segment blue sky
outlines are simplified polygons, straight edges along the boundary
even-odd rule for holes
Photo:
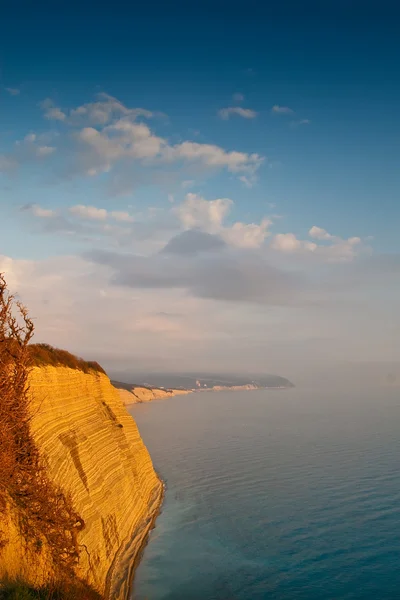
[[[202,312],[220,314],[226,301],[238,311],[231,318],[242,323],[241,332],[231,332],[255,350],[260,348],[244,315],[255,301],[270,334],[279,322],[290,323],[291,349],[302,335],[311,352],[335,336],[335,358],[340,358],[340,339],[335,329],[365,296],[365,292],[350,290],[339,315],[327,308],[329,281],[340,281],[339,270],[348,281],[350,269],[375,272],[374,261],[383,260],[390,285],[399,252],[400,126],[400,81],[397,73],[400,56],[395,6],[375,3],[304,3],[287,2],[271,8],[252,2],[244,4],[204,3],[196,7],[154,2],[140,8],[116,2],[112,7],[89,3],[79,7],[24,3],[6,9],[0,29],[1,74],[0,83],[0,213],[3,225],[0,251],[21,294],[24,288],[23,267],[49,274],[53,272],[91,270],[93,289],[108,294],[159,295],[170,303],[169,311],[154,309],[151,317],[127,302],[123,320],[136,314],[142,336],[148,327],[164,337],[166,348],[184,348],[185,334]],[[184,253],[192,252],[198,231],[212,247],[212,263],[222,266],[217,277],[228,282],[233,269],[244,269],[248,289],[255,289],[249,273],[259,280],[266,264],[280,273],[267,288],[245,297],[215,288],[210,282],[211,266],[202,255],[193,266],[179,264],[183,257],[154,264],[168,242],[184,234]],[[303,294],[307,281],[314,300],[297,302],[308,314],[293,322],[295,310],[282,300],[283,285],[290,296],[292,283],[282,279],[290,273],[304,282],[295,289]],[[332,326],[323,336],[310,307],[324,305]],[[202,305],[177,321],[172,307],[193,298]],[[389,296],[383,292],[366,314],[364,325],[381,314]],[[219,339],[202,340],[201,362],[211,346],[216,349],[230,330],[228,321]],[[201,289],[188,280],[184,268],[207,275]],[[63,325],[55,325],[48,311],[44,332],[56,337]],[[167,268],[176,283],[171,287],[159,280],[159,273]],[[223,240],[225,263],[218,256],[210,238]],[[77,349],[80,339],[64,335],[64,343]],[[74,316],[64,307],[62,323],[68,323]],[[138,275],[154,270],[150,284]],[[74,268],[65,266],[67,260],[80,262]],[[386,345],[385,359],[396,353]],[[137,257],[151,261],[138,267]],[[272,346],[265,345],[266,356],[272,356]],[[355,345],[346,358],[358,355]],[[111,270],[103,282],[105,268]]]

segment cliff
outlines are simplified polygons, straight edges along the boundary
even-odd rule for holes
[[[77,534],[80,554],[75,574],[88,583],[105,598],[119,600],[127,596],[132,565],[152,525],[162,497],[162,485],[155,472],[148,452],[144,445],[134,421],[123,406],[118,393],[104,373],[92,370],[88,372],[62,366],[33,367],[29,377],[29,407],[31,415],[31,431],[37,447],[46,461],[48,477],[71,499],[74,508],[84,522],[84,528]],[[20,533],[18,507],[15,503],[6,510],[2,525],[4,540],[0,560],[0,578],[21,578],[33,585],[43,585],[55,575],[47,545],[38,547],[35,557],[26,553],[26,544]]]
[[[121,382],[113,381],[111,382],[118,391],[120,398],[125,405],[148,402],[158,399],[162,399],[178,395],[185,395],[191,393],[191,390],[181,389],[168,389],[142,386],[138,386],[131,384],[126,384]]]

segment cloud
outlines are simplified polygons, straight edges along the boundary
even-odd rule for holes
[[[47,98],[39,103],[40,109],[41,107],[44,113],[44,117],[49,120],[64,121],[66,120],[66,115],[59,107],[55,106],[54,102],[49,98]]]
[[[246,119],[252,119],[257,116],[257,112],[253,110],[240,107],[229,107],[218,110],[219,117],[227,121],[232,115],[236,115]]]
[[[314,243],[300,240],[292,233],[281,234],[283,233],[274,236],[271,242],[270,247],[275,250],[287,253],[293,253],[302,251],[306,251],[313,252],[317,249],[317,245]]]
[[[95,206],[75,205],[69,209],[70,213],[74,215],[74,216],[78,216],[84,219],[99,220],[103,221],[107,219],[107,210],[94,207]]]
[[[31,162],[42,161],[54,154],[56,151],[56,147],[48,145],[49,136],[45,134],[38,135],[32,132],[25,136],[22,140],[16,140],[13,145],[12,149],[7,153],[0,154],[0,172],[10,173],[22,166]]]
[[[312,122],[308,119],[301,119],[299,120],[290,122],[290,126],[294,128],[305,125],[310,125],[311,123]]]
[[[248,224],[240,222],[236,222],[230,227],[225,228],[221,233],[222,237],[229,244],[241,248],[257,248],[261,247],[265,240],[270,234],[268,229],[272,222],[271,220],[265,218],[259,224],[251,223]]]
[[[124,211],[111,211],[110,216],[117,221],[124,222],[132,222],[135,220],[134,219],[128,212]]]
[[[16,88],[5,87],[6,91],[12,96],[16,96],[20,94],[20,89]]]
[[[195,229],[189,229],[177,235],[170,240],[162,250],[163,253],[187,256],[207,252],[213,252],[221,250],[226,247],[226,243],[217,235],[208,233]]]
[[[357,236],[353,236],[346,239],[331,234],[324,229],[313,225],[309,231],[309,235],[311,238],[330,243],[330,244],[318,247],[320,254],[331,260],[346,261],[351,261],[360,253],[365,251],[369,252],[369,248],[363,244],[361,238]]]
[[[183,189],[187,189],[194,186],[195,182],[195,180],[185,180],[181,182],[181,186]]]
[[[270,246],[273,250],[288,254],[311,254],[315,257],[328,263],[343,262],[352,262],[356,257],[365,252],[369,252],[369,248],[363,244],[361,238],[354,236],[347,239],[332,235],[325,230],[314,225],[309,231],[309,236],[314,239],[326,243],[319,245],[314,242],[298,239],[294,233],[281,233],[274,236],[271,242]]]
[[[42,143],[42,139],[46,139],[45,136],[39,136],[33,132],[25,136],[22,141],[15,141],[15,150],[14,155],[20,162],[28,158],[43,158],[52,154],[56,151],[56,148]]]
[[[199,228],[211,233],[218,232],[221,228],[223,220],[227,215],[234,201],[227,198],[223,198],[209,201],[198,195],[193,193],[187,193],[185,201],[176,208],[175,211],[183,227],[187,229]]]
[[[248,188],[252,188],[255,182],[255,179],[253,175],[248,176],[246,175],[242,175],[240,176],[239,177],[239,181],[240,181]]]
[[[69,208],[69,212],[75,216],[78,216],[82,218],[97,221],[104,221],[109,218],[111,218],[118,222],[129,223],[134,222],[134,217],[125,211],[108,211],[103,208],[98,208],[94,206],[80,205],[76,205]]]
[[[219,146],[192,142],[183,142],[172,146],[164,139],[153,134],[146,124],[120,120],[115,123],[104,128],[101,132],[91,127],[86,127],[76,133],[75,137],[81,148],[81,154],[79,160],[79,168],[83,168],[87,174],[93,176],[103,172],[109,172],[114,166],[119,164],[126,169],[130,161],[136,161],[148,166],[162,166],[166,164],[179,162],[188,163],[195,163],[209,169],[220,169],[224,168],[233,173],[247,173],[254,176],[264,159],[257,154],[250,154],[234,151],[226,151]]]
[[[59,123],[60,129],[54,128],[48,138],[54,139],[58,136],[57,144],[44,143],[38,138],[35,145],[42,146],[31,152],[31,157],[42,158],[48,157],[56,151],[60,159],[51,164],[58,181],[83,176],[94,178],[106,173],[106,192],[110,195],[127,195],[139,186],[150,183],[169,188],[175,187],[183,180],[188,187],[201,177],[214,175],[217,171],[225,170],[240,177],[246,186],[251,187],[257,179],[257,173],[265,159],[260,154],[227,149],[217,145],[176,138],[171,140],[158,134],[143,120],[156,117],[162,114],[142,108],[130,108],[114,97],[101,92],[95,100],[70,109],[58,106],[50,97],[39,103],[45,119]],[[16,152],[2,155],[0,168],[4,171],[11,171],[15,164],[23,164],[24,160],[14,156]],[[254,118],[255,111],[239,107],[228,108],[228,115],[237,114],[245,118]]]
[[[294,114],[294,111],[290,108],[286,106],[276,105],[274,105],[271,110],[272,114],[281,115],[289,115]]]
[[[238,93],[233,94],[233,97],[232,97],[235,103],[240,103],[244,101],[244,96],[243,94],[238,92]]]
[[[128,381],[133,379],[132,364],[136,373],[154,371],[222,371],[275,372],[291,377],[309,370],[314,384],[318,373],[318,363],[325,361],[331,368],[336,360],[400,360],[398,311],[400,263],[399,256],[366,257],[352,263],[325,265],[319,269],[323,279],[318,284],[305,272],[297,273],[268,267],[268,263],[256,253],[236,253],[226,247],[188,257],[158,254],[136,264],[136,255],[115,254],[83,258],[70,256],[41,260],[18,260],[0,255],[0,271],[5,273],[11,290],[17,292],[35,319],[36,331],[34,342],[47,342],[100,362],[112,374],[124,371]],[[143,287],[142,270],[153,275],[158,287]],[[167,270],[163,288],[157,280]],[[173,276],[173,287],[169,287],[168,276]],[[120,277],[125,285],[117,283]]]
[[[65,112],[55,105],[52,99],[48,98],[41,102],[40,107],[44,110],[44,115],[47,119],[52,120],[66,121],[70,125],[77,126],[85,124],[89,124],[93,126],[104,126],[112,121],[113,119],[123,117],[135,120],[139,117],[151,118],[155,114],[150,111],[140,108],[129,109],[121,102],[117,99],[105,93],[99,93],[97,96],[97,101],[84,104]]]
[[[238,253],[232,250],[223,252],[217,251],[189,253],[182,255],[178,253],[164,252],[160,254],[148,257],[100,251],[93,251],[86,254],[86,258],[94,263],[108,267],[112,271],[112,284],[141,289],[179,289],[184,290],[195,298],[206,298],[228,302],[252,302],[264,304],[292,304],[299,277],[290,273],[276,269],[270,265],[259,255]]]
[[[41,218],[47,218],[45,219],[57,217],[56,216],[57,212],[51,209],[47,209],[42,207],[37,204],[27,204],[20,209],[23,211],[27,211],[29,212],[36,217]]]
[[[177,206],[174,210],[184,228],[189,229],[197,228],[208,233],[218,234],[227,244],[240,248],[257,248],[261,246],[269,233],[268,229],[271,224],[270,219],[263,219],[260,224],[236,222],[229,226],[225,225],[224,222],[230,211],[233,206],[233,201],[228,198],[223,198],[212,200],[207,200],[198,194],[192,193],[188,193],[185,198],[184,202]]]
[[[87,103],[66,112],[55,106],[52,100],[48,99],[40,103],[46,118],[62,121],[73,128],[72,139],[78,146],[78,150],[71,148],[71,158],[75,162],[74,171],[93,177],[118,167],[120,177],[132,172],[131,165],[136,163],[141,166],[165,168],[167,164],[191,165],[204,169],[226,169],[230,172],[246,176],[254,181],[255,174],[265,159],[256,153],[250,154],[244,152],[226,150],[217,145],[188,141],[172,144],[166,139],[155,134],[146,123],[137,120],[141,117],[150,118],[157,114],[141,108],[128,108],[115,98],[105,94],[99,94],[97,102]],[[254,118],[257,114],[249,109],[238,107],[226,109],[228,118],[231,114],[237,114],[245,118]],[[131,189],[132,184],[125,184]]]
[[[335,237],[330,234],[324,229],[316,226],[312,226],[309,231],[309,236],[315,239],[322,240],[331,240]]]
[[[248,154],[243,152],[233,151],[227,151],[218,146],[209,144],[203,144],[187,141],[177,145],[164,148],[163,154],[166,161],[172,161],[181,159],[186,161],[203,163],[202,164],[211,168],[224,168],[233,173],[247,172],[253,174],[256,172],[263,162],[264,158],[257,153]]]

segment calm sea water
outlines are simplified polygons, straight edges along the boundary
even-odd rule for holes
[[[133,596],[134,600],[356,600],[396,600],[400,594],[400,390],[348,391],[339,393],[294,389],[281,391],[227,392],[195,394],[133,407],[132,411],[158,470],[167,484],[166,501],[136,574]]]

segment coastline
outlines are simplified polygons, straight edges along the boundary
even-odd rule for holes
[[[269,386],[267,387],[257,386],[249,384],[246,384],[242,386],[217,386],[209,388],[200,388],[193,391],[193,393],[204,392],[208,392],[231,391],[233,392],[238,391],[246,391],[269,390],[282,390],[291,389],[295,386]]]
[[[270,386],[264,387],[251,384],[243,384],[245,385],[231,386],[217,386],[183,390],[184,389],[177,389],[159,390],[159,388],[148,388],[149,392],[157,391],[152,396],[148,395],[144,397],[139,395],[132,390],[117,388],[121,399],[125,406],[130,406],[136,404],[140,404],[150,402],[156,400],[160,400],[181,395],[186,395],[200,393],[227,391],[232,392],[238,391],[277,390],[284,390],[291,389],[295,386]],[[163,393],[156,393],[160,391]]]
[[[160,514],[165,494],[165,485],[157,472],[160,483],[160,489],[152,504],[151,514],[148,521],[143,524],[142,529],[138,532],[133,532],[129,539],[123,542],[115,556],[107,577],[106,589],[104,594],[105,600],[114,600],[118,598],[121,600],[130,600],[133,587],[134,573],[140,562],[144,549],[148,543],[150,532],[154,529],[157,518]]]
[[[130,567],[127,579],[128,586],[127,587],[127,593],[124,600],[130,600],[133,590],[135,573],[141,561],[146,547],[149,542],[151,533],[155,528],[157,519],[161,512],[165,497],[166,489],[166,485],[157,472],[161,485],[161,492],[159,498],[158,505],[152,516],[152,518],[148,527],[146,534],[142,540],[142,542],[138,549],[136,554]]]

